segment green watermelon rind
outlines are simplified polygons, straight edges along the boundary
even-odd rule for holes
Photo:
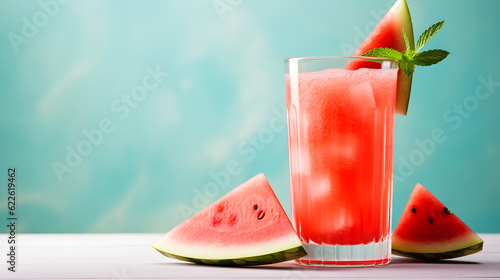
[[[410,99],[413,75],[407,78],[402,71],[398,71],[398,88],[396,100],[395,111],[397,114],[405,116],[407,115]],[[406,0],[402,0],[399,5],[400,5],[398,17],[399,22],[404,29],[410,42],[410,47],[413,51],[415,47],[414,40],[413,26],[412,23],[411,16]]]
[[[177,259],[183,261],[190,262],[198,264],[210,265],[223,266],[245,266],[262,265],[276,263],[293,260],[307,255],[305,249],[301,246],[290,248],[285,250],[261,255],[251,256],[239,258],[231,259],[204,259],[196,258],[169,253],[157,248],[153,246],[155,249],[165,256],[171,258]]]
[[[462,248],[445,252],[426,252],[428,253],[418,252],[420,253],[403,251],[392,248],[392,254],[407,257],[418,259],[432,260],[447,259],[462,257],[468,255],[476,253],[482,250],[484,241],[464,248]]]

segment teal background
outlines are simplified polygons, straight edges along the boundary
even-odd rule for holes
[[[4,183],[0,190],[0,214],[3,222],[7,213],[7,167],[16,167],[18,232],[29,233],[72,232],[166,232],[188,216],[259,172],[264,172],[288,214],[290,210],[287,136],[282,119],[285,104],[283,60],[288,57],[350,55],[394,2],[385,0],[321,1],[117,1],[71,1],[67,2],[3,0],[0,12],[0,170]],[[500,232],[500,216],[497,206],[500,195],[500,109],[500,85],[492,86],[484,100],[474,99],[476,88],[481,85],[479,77],[500,81],[498,50],[500,1],[408,0],[416,36],[433,23],[446,19],[445,28],[425,47],[448,49],[452,54],[439,65],[417,69],[413,84],[409,115],[396,117],[395,148],[395,177],[393,211],[396,224],[415,184],[419,181],[476,232]],[[81,131],[98,129],[103,120],[115,129],[93,145],[88,155],[58,179],[52,163],[66,164],[67,147],[74,149],[87,139]],[[127,95],[148,75],[147,66],[169,74],[126,114],[112,105],[125,106],[120,96]],[[25,18],[43,23],[44,3],[50,4],[52,14],[26,42],[14,47],[9,38],[11,32],[21,36]],[[231,175],[228,187],[207,188],[214,180],[209,174],[224,171],[228,163],[238,164],[237,175]],[[435,129],[441,129],[447,139],[425,155],[415,142],[430,138]],[[452,110],[465,102],[469,109],[463,115]],[[228,9],[218,13],[214,6],[224,6]]]

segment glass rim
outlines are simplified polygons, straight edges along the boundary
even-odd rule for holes
[[[307,61],[339,61],[346,60],[344,61],[353,60],[368,60],[373,61],[373,60],[382,62],[385,61],[393,61],[397,62],[398,61],[392,58],[380,57],[358,56],[322,56],[320,57],[300,57],[288,58],[284,60],[285,62],[298,61],[304,60]]]

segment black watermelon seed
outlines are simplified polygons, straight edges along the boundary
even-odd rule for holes
[[[412,212],[415,213],[416,213],[416,210],[413,206],[412,208]]]
[[[433,222],[433,219],[431,218],[430,217],[429,221],[432,225]]]
[[[257,210],[258,209],[258,205],[254,205],[253,209],[254,207],[254,210]]]
[[[446,206],[444,209],[444,213],[446,214],[450,214],[451,212]]]

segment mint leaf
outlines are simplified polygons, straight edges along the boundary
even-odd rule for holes
[[[419,37],[415,50],[412,49],[404,27],[402,31],[404,40],[405,40],[406,50],[404,54],[396,50],[389,48],[379,48],[369,51],[361,56],[382,57],[397,60],[399,67],[406,76],[409,77],[414,73],[415,65],[423,66],[427,66],[435,64],[446,58],[449,54],[449,52],[438,49],[421,52],[420,51],[425,44],[443,27],[445,21],[444,20],[433,25],[429,28]]]
[[[419,52],[428,41],[443,27],[445,20],[442,21],[437,23],[433,25],[421,34],[417,42],[415,50],[417,52]]]
[[[363,54],[362,56],[381,57],[389,58],[391,59],[398,60],[398,61],[402,59],[403,54],[396,50],[389,48],[376,48]]]
[[[429,66],[438,63],[444,59],[449,55],[449,52],[444,50],[438,49],[433,49],[435,50],[430,50],[418,53],[417,52],[413,59],[414,64],[421,66]]]
[[[399,67],[407,77],[411,77],[412,73],[413,74],[415,67],[415,65],[411,59],[405,54],[401,57],[403,58],[399,61],[398,60],[398,65]]]

